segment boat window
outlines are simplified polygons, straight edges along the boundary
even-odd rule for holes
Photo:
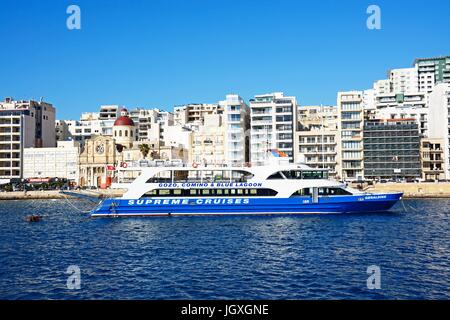
[[[277,195],[277,191],[270,189],[265,188],[261,189],[253,189],[251,188],[247,189],[241,188],[243,189],[158,189],[149,191],[143,195],[143,198],[148,197],[168,197],[172,196],[177,197],[203,197],[226,196],[232,195],[241,196],[273,196]]]
[[[323,188],[318,188],[318,195],[320,196],[341,195],[350,195],[352,194],[348,191],[341,188],[335,187],[321,187]],[[292,194],[292,196],[312,196],[313,193],[312,188],[304,188],[299,190]]]
[[[327,173],[324,171],[302,171],[302,179],[323,179],[324,177],[324,173]]]
[[[232,181],[237,182],[246,182],[254,176],[252,173],[242,170],[233,170],[231,173],[232,177]]]
[[[318,190],[318,194],[327,196],[328,195],[350,195],[352,194],[348,191],[341,188],[319,188]]]
[[[271,175],[266,179],[270,180],[274,180],[285,179],[281,174],[280,172],[277,172]]]
[[[158,193],[159,196],[166,196],[170,195],[171,191],[170,193],[171,190],[164,189],[160,189]]]
[[[168,170],[164,171],[162,171],[154,175],[154,176],[147,180],[147,183],[161,183],[165,182],[168,183],[172,182],[172,171]]]
[[[293,196],[311,196],[312,194],[312,188],[304,188],[299,190],[298,190],[291,195]]]

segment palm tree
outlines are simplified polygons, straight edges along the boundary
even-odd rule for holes
[[[149,153],[150,151],[150,148],[148,144],[141,144],[140,146],[139,144],[139,149],[144,158],[144,160]]]

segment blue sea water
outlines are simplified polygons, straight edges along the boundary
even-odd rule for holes
[[[391,213],[371,214],[242,217],[180,217],[93,219],[83,212],[93,207],[90,202],[70,200],[40,201],[0,201],[0,299],[450,299],[450,200],[404,200],[405,206],[398,204]],[[367,267],[371,265],[378,265],[381,271],[381,289],[367,289]],[[80,290],[67,289],[67,267],[77,264],[81,273]],[[24,217],[34,213],[43,214],[43,221],[35,223],[26,222]]]

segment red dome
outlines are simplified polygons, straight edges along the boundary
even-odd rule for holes
[[[121,116],[117,118],[114,123],[114,126],[134,126],[134,123],[132,119],[127,116]]]

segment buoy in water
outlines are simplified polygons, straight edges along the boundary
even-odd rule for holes
[[[27,218],[26,218],[28,222],[37,222],[41,221],[42,217],[38,215],[29,215],[31,216],[27,216]]]

